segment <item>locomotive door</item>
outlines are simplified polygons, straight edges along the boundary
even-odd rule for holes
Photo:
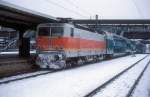
[[[49,37],[48,36],[49,40],[49,50],[52,49],[52,38],[51,40],[52,36],[52,32],[50,31],[52,31],[50,26]]]
[[[54,49],[54,43],[53,39],[54,41],[54,36],[53,35],[55,27],[50,27],[50,29],[49,33],[50,31],[49,36],[49,49],[52,50]]]
[[[81,50],[81,42],[80,44],[81,35],[79,30],[77,30],[76,33],[77,33],[77,37],[78,39],[76,44],[77,46],[78,52],[77,50],[77,55],[80,56],[82,51]]]

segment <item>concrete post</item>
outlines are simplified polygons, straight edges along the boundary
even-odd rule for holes
[[[25,31],[26,30],[23,31],[23,30],[19,32],[19,57],[29,57],[30,55],[30,38],[23,38],[23,34]]]

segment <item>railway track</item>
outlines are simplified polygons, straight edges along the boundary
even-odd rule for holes
[[[15,61],[17,60],[10,60],[12,61],[8,61],[0,62],[0,66],[5,65],[10,65],[11,62],[11,64],[14,63],[12,64],[23,63],[27,63],[27,60],[21,60]]]
[[[139,63],[143,60],[147,58],[149,55],[146,56],[132,65],[126,69],[115,76],[101,85],[83,97],[93,97],[94,96],[102,90],[106,88],[104,87],[106,87],[119,78],[124,74],[129,71],[129,70],[133,68]],[[133,92],[135,88],[142,76],[144,72],[150,63],[150,61],[149,61],[139,76],[136,80],[134,84],[131,89],[130,89],[128,93],[125,97],[131,97],[132,93]]]
[[[7,77],[9,78],[4,78],[0,80],[0,85],[3,84],[5,84],[16,81],[26,79],[35,77],[48,74],[54,72],[52,71],[41,71],[43,70],[34,72],[31,73],[23,74],[15,76]]]
[[[2,84],[6,84],[12,82],[25,79],[38,77],[39,76],[46,75],[51,73],[63,71],[61,70],[40,70],[39,68],[39,71],[36,71],[28,73],[23,73],[19,75],[15,75],[10,77],[4,77],[4,78],[0,80],[0,86]],[[142,59],[135,63],[124,71],[119,74],[113,78],[109,81],[105,83],[101,86],[93,91],[84,97],[92,97],[89,95],[94,94],[95,94],[95,91],[99,90],[99,89],[104,87],[109,83],[114,80],[122,74],[131,68],[138,63],[145,59],[147,56],[143,58]],[[72,68],[67,68],[70,69],[74,69]],[[80,67],[82,67],[81,65]]]
[[[32,65],[29,61],[30,60],[24,59],[12,58],[14,59],[7,59],[3,60],[5,59],[2,60],[1,58],[0,63],[0,78],[8,77],[11,76],[23,73],[35,71],[35,67],[33,63]]]
[[[131,88],[126,96],[127,97],[132,97],[132,95],[134,91],[136,88],[136,87],[140,81],[140,80],[142,77],[144,73],[148,67],[150,63],[150,61],[149,61],[143,70],[140,74]]]

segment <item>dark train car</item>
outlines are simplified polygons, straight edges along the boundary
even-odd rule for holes
[[[120,56],[128,54],[132,54],[131,53],[133,50],[133,45],[130,40],[121,36],[114,34],[106,32],[104,33],[106,33],[106,37],[107,49],[106,55],[112,57],[116,56]]]
[[[119,36],[115,35],[113,36],[114,44],[114,56],[118,55],[122,55],[126,54],[127,44],[125,39]]]
[[[147,46],[139,41],[137,41],[136,44],[136,50],[135,48],[136,52],[136,53],[141,54],[145,53],[146,47]]]

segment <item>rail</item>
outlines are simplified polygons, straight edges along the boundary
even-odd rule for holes
[[[115,76],[109,80],[105,82],[105,83],[101,85],[97,88],[92,91],[83,97],[92,97],[101,90],[105,87],[110,84],[115,80],[125,73],[129,70],[135,66],[147,57],[150,55],[148,55],[146,56],[132,65],[126,69]]]

